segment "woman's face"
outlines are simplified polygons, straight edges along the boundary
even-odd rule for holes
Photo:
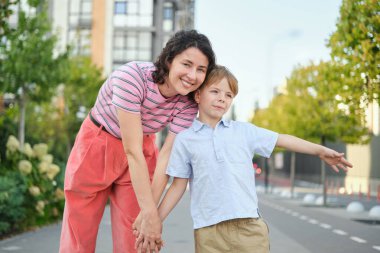
[[[178,94],[182,95],[186,95],[195,90],[202,84],[206,76],[208,65],[208,59],[199,49],[194,47],[190,47],[174,57],[173,61],[169,65],[169,73],[164,85],[158,86],[163,89],[160,90],[163,96],[168,97],[173,96]]]

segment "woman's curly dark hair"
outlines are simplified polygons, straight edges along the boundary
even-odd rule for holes
[[[213,50],[210,42],[208,38],[204,35],[199,33],[195,30],[181,30],[174,34],[174,35],[167,43],[157,60],[154,64],[156,69],[152,74],[153,81],[158,84],[164,84],[165,80],[169,73],[168,64],[172,63],[173,59],[179,54],[185,50],[189,48],[194,47],[200,50],[208,59],[208,67],[206,75],[214,68],[215,64],[215,54]]]

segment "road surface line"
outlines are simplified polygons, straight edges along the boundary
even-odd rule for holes
[[[16,246],[9,246],[7,247],[3,247],[2,250],[9,251],[17,251],[23,248]]]
[[[319,222],[317,220],[313,219],[309,219],[308,222],[312,224],[318,224]]]
[[[303,215],[299,217],[301,220],[307,220],[309,218],[307,216]]]
[[[373,246],[373,249],[380,251],[380,246],[375,246],[377,245]]]
[[[333,232],[339,235],[347,235],[347,232],[340,230],[336,229],[334,230],[333,231]]]
[[[361,243],[366,243],[367,241],[363,239],[358,237],[353,236],[351,237],[350,238],[350,239],[356,242]]]
[[[331,225],[323,223],[319,225],[321,226],[321,227],[326,229],[330,229],[331,227]]]

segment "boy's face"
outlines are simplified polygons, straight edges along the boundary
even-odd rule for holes
[[[221,81],[212,84],[197,91],[195,95],[195,100],[199,106],[199,118],[202,122],[207,123],[213,125],[218,122],[227,111],[230,107],[234,97],[234,95],[229,86],[227,79],[223,78]]]

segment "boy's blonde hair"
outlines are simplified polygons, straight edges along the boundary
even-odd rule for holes
[[[211,85],[212,84],[219,82],[225,77],[229,85],[229,87],[234,95],[235,97],[238,93],[238,82],[236,77],[224,66],[220,65],[216,65],[210,72],[206,78],[203,84],[200,88],[201,89],[202,89]]]

